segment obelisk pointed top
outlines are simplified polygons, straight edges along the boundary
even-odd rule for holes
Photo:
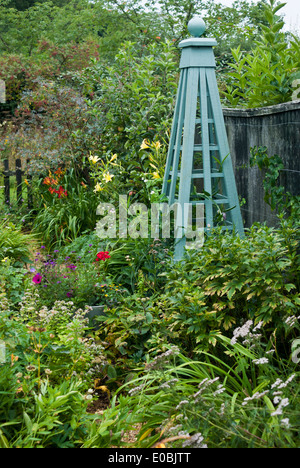
[[[198,15],[196,16],[195,16],[189,21],[188,25],[188,29],[192,36],[196,37],[200,37],[204,33],[206,29],[206,25],[203,19]]]

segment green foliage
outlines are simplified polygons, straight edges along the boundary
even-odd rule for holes
[[[299,246],[298,230],[291,221],[282,221],[281,228],[277,230],[263,226],[254,226],[243,240],[237,235],[223,234],[218,230],[212,235],[208,237],[202,249],[187,254],[184,262],[175,264],[166,263],[158,278],[159,282],[152,283],[149,276],[140,274],[134,294],[125,299],[118,307],[110,311],[102,326],[104,332],[118,352],[136,360],[137,356],[144,359],[148,352],[156,353],[169,343],[176,343],[187,353],[197,353],[205,349],[214,349],[220,334],[228,335],[234,327],[247,320],[252,320],[255,324],[262,322],[270,334],[275,330],[278,337],[283,336],[285,332],[283,321],[295,315],[299,306],[299,262],[297,253]],[[164,292],[157,293],[163,285]]]
[[[143,276],[146,285],[146,289],[149,293],[157,291],[162,286],[163,282],[160,274],[164,271],[166,266],[170,259],[171,253],[170,247],[167,242],[163,242],[158,239],[147,239],[140,238],[136,239],[121,239],[111,244],[111,258],[109,264],[109,272],[115,279],[116,283],[121,283],[131,291],[134,292],[138,284],[138,280]]]
[[[284,23],[278,13],[284,4],[277,4],[277,0],[269,0],[269,5],[265,5],[265,17],[267,24],[261,25],[262,33],[255,42],[256,45],[251,52],[245,53],[239,47],[231,51],[235,62],[231,64],[233,70],[230,74],[231,79],[227,86],[227,90],[223,93],[226,99],[226,102],[235,107],[240,106],[252,108],[277,104],[290,101],[293,93],[292,83],[295,78],[295,74],[299,69],[300,65],[299,58],[299,40],[293,35],[293,40],[289,40],[286,34],[282,31]]]
[[[118,286],[112,281],[112,277],[105,272],[109,269],[103,261],[99,262],[96,261],[96,251],[93,257],[78,256],[74,250],[66,249],[71,254],[66,256],[61,254],[57,250],[52,254],[47,254],[47,259],[38,251],[34,265],[36,267],[31,269],[31,289],[35,289],[38,293],[38,298],[37,303],[42,307],[44,306],[52,308],[57,301],[69,302],[77,308],[96,305],[107,306],[112,306],[119,302],[126,290]],[[70,248],[74,249],[74,243],[72,243]]]
[[[284,222],[282,228],[276,231],[265,226],[253,226],[245,239],[230,235],[219,235],[209,236],[200,252],[190,253],[182,264],[168,274],[167,301],[164,306],[165,319],[177,339],[182,339],[182,347],[186,342],[186,335],[193,341],[188,345],[197,349],[216,344],[218,333],[225,333],[241,321],[251,319],[256,323],[262,321],[270,331],[275,329],[280,333],[283,318],[295,314],[299,305],[299,264],[297,257],[299,241],[297,228],[290,223]]]
[[[40,234],[47,245],[57,247],[76,239],[79,235],[90,231],[95,227],[96,217],[97,200],[95,194],[89,190],[85,183],[77,183],[76,174],[75,170],[72,168],[59,177],[57,174],[43,179],[39,179],[38,183],[33,183],[33,192],[36,196],[36,200],[35,207],[33,211],[35,215],[33,223],[33,231]]]
[[[6,360],[0,364],[0,448],[77,448],[88,446],[108,447],[112,443],[119,444],[122,436],[122,430],[128,427],[130,420],[128,412],[119,417],[119,409],[112,407],[100,421],[96,415],[88,414],[88,404],[93,398],[93,380],[96,376],[101,379],[106,362],[103,353],[103,347],[87,334],[88,326],[86,319],[86,311],[78,310],[63,302],[56,302],[52,309],[38,308],[39,296],[28,290],[24,296],[18,316],[11,314],[9,302],[5,296],[0,296],[0,342],[5,345]],[[114,435],[109,429],[114,424]]]
[[[187,36],[187,22],[198,9],[206,9],[209,34],[219,39],[216,54],[218,69],[225,71],[232,53],[236,63],[225,94],[229,104],[253,106],[278,103],[291,98],[291,84],[299,68],[299,41],[282,33],[283,23],[278,16],[281,6],[270,0],[252,6],[238,0],[231,9],[207,0],[177,2],[101,1],[11,2],[0,0],[0,78],[7,82],[8,109],[14,110],[14,119],[1,125],[0,147],[2,158],[18,156],[30,161],[27,180],[34,195],[34,209],[26,218],[44,245],[30,271],[24,269],[23,262],[29,263],[35,240],[8,222],[0,224],[0,448],[99,448],[128,446],[122,434],[139,423],[141,430],[135,446],[148,448],[159,442],[164,447],[295,447],[299,446],[297,427],[299,400],[295,354],[298,342],[299,272],[299,202],[277,184],[283,161],[277,156],[269,157],[265,148],[253,148],[251,162],[265,172],[264,185],[267,203],[283,212],[277,229],[255,224],[244,238],[215,229],[205,240],[202,250],[187,252],[184,262],[173,264],[169,243],[150,238],[99,239],[94,232],[98,202],[118,203],[118,194],[127,195],[127,203],[161,201],[160,190],[178,79],[178,41]],[[87,304],[106,304],[105,313],[92,329]],[[100,415],[91,415],[101,391],[111,396],[108,407]],[[96,253],[109,251],[110,259],[96,261]],[[40,284],[31,283],[36,274],[43,276]],[[222,88],[228,77],[220,74]],[[56,246],[53,255],[45,247]]]
[[[24,281],[27,270],[22,266],[14,266],[14,262],[10,258],[0,261],[0,290],[5,292],[10,302],[14,305],[18,304],[22,298],[25,281]]]
[[[4,221],[0,222],[0,260],[3,260],[7,257],[14,259],[15,261],[26,262],[28,261],[36,242],[36,238],[33,234],[24,233],[12,223]]]
[[[1,52],[12,54],[16,53],[20,53],[26,56],[36,55],[40,40],[47,39],[59,45],[74,42],[83,42],[88,39],[99,20],[100,10],[96,16],[90,3],[83,1],[77,2],[69,2],[64,6],[60,7],[50,2],[42,2],[36,3],[24,11],[0,6],[0,28],[2,40],[1,43]]]
[[[140,45],[130,42],[125,43],[120,49],[112,66],[104,69],[101,63],[95,64],[95,66],[86,70],[83,84],[88,93],[92,90],[97,93],[90,103],[90,112],[97,117],[101,131],[100,145],[121,156],[130,148],[138,150],[143,140],[148,139],[153,140],[154,136],[165,137],[165,132],[169,130],[176,91],[177,64],[174,53],[174,46],[169,42],[156,41],[143,50]],[[139,161],[134,161],[135,166],[139,166]],[[132,155],[128,155],[128,160],[132,159]]]
[[[30,160],[27,170],[29,175],[45,176],[49,170],[54,172],[60,168],[74,168],[76,177],[80,178],[79,184],[84,181],[84,174],[78,171],[82,170],[84,156],[88,156],[95,144],[90,142],[95,136],[95,130],[92,119],[88,119],[87,108],[81,95],[74,89],[67,86],[57,86],[54,81],[38,80],[35,84],[35,89],[23,96],[16,113],[18,117],[14,124],[6,124],[1,128],[4,156],[10,151],[24,161]],[[86,138],[78,149],[77,137],[78,133],[86,131],[89,126],[88,137]]]
[[[99,333],[113,346],[115,350],[114,354],[111,358],[116,368],[123,365],[125,357],[128,364],[132,361],[134,363],[140,362],[151,347],[151,337],[154,335],[160,336],[163,332],[163,326],[161,323],[161,316],[157,315],[155,307],[155,298],[142,296],[138,287],[137,292],[124,300],[119,306],[109,311],[106,317],[102,317],[102,326]]]
[[[296,416],[299,405],[299,394],[296,382],[298,373],[293,366],[287,367],[287,363],[278,356],[272,359],[272,353],[268,352],[268,358],[259,359],[258,355],[266,356],[263,340],[259,334],[252,335],[250,330],[242,336],[250,338],[251,350],[245,345],[234,343],[220,335],[219,343],[225,353],[222,360],[211,354],[203,353],[196,361],[185,356],[174,346],[147,363],[146,370],[141,371],[119,391],[127,390],[126,407],[132,410],[132,422],[140,423],[141,429],[137,439],[137,447],[146,448],[155,447],[156,442],[160,448],[174,447],[205,448],[247,448],[296,447],[299,441]],[[281,366],[287,368],[284,378],[279,378]],[[276,397],[280,388],[280,397]]]
[[[278,155],[268,156],[268,149],[265,147],[255,147],[250,150],[251,155],[250,158],[250,167],[257,165],[264,174],[263,187],[264,185],[265,195],[264,200],[269,204],[272,210],[278,209],[278,212],[287,214],[292,220],[292,218],[297,221],[299,213],[299,196],[293,196],[286,190],[284,186],[280,185],[280,174],[283,169],[284,171],[284,165],[282,160]]]

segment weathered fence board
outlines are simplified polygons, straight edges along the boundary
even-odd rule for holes
[[[23,183],[22,179],[25,173],[22,169],[21,159],[16,159],[15,166],[14,170],[11,170],[9,166],[9,160],[3,160],[3,170],[0,169],[0,174],[2,171],[4,183],[4,199],[5,203],[9,205],[11,201],[11,179],[15,177],[16,183],[16,187],[17,203],[20,207],[23,202],[22,194],[23,196]],[[31,189],[28,183],[27,190],[27,204],[29,210],[33,207],[33,201]],[[27,179],[30,179],[30,176],[27,176]]]
[[[257,146],[267,146],[269,156],[276,154],[282,158],[285,169],[281,172],[280,182],[292,195],[300,195],[300,100],[273,106],[256,109],[230,109],[224,108],[223,112],[236,179],[238,194],[246,200],[246,204],[242,208],[242,214],[246,227],[250,227],[255,222],[265,222],[270,226],[276,226],[277,216],[264,201],[263,174],[257,167],[249,168],[250,154],[250,148]]]

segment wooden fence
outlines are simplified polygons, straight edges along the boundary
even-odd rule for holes
[[[12,196],[11,197],[12,188],[11,179],[15,177],[16,183],[16,195],[17,203],[20,207],[24,202],[24,197],[23,199],[24,191],[23,177],[25,173],[22,169],[21,159],[16,159],[15,166],[12,170],[9,166],[9,160],[3,160],[3,169],[0,173],[2,172],[4,184],[2,187],[3,191],[4,198],[4,202],[8,205],[10,205]],[[27,205],[28,209],[33,209],[33,198],[31,188],[31,184],[29,183],[27,186]],[[27,174],[27,180],[30,182],[31,176]]]
[[[228,137],[231,156],[234,168],[238,193],[247,203],[241,207],[243,219],[246,227],[250,227],[255,222],[265,223],[270,226],[276,226],[278,222],[276,215],[277,211],[272,212],[271,208],[264,202],[263,178],[265,174],[256,167],[250,167],[250,148],[257,146],[267,146],[269,158],[276,154],[282,158],[284,167],[280,174],[280,184],[293,195],[300,195],[300,100],[272,106],[255,109],[223,109],[223,113]]]

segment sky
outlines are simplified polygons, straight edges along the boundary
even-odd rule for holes
[[[286,29],[287,29],[293,32],[300,32],[300,0],[280,0],[280,3],[286,3],[286,6],[280,10],[285,16]],[[234,0],[216,0],[226,6],[231,6]],[[255,0],[253,1],[259,1]]]

